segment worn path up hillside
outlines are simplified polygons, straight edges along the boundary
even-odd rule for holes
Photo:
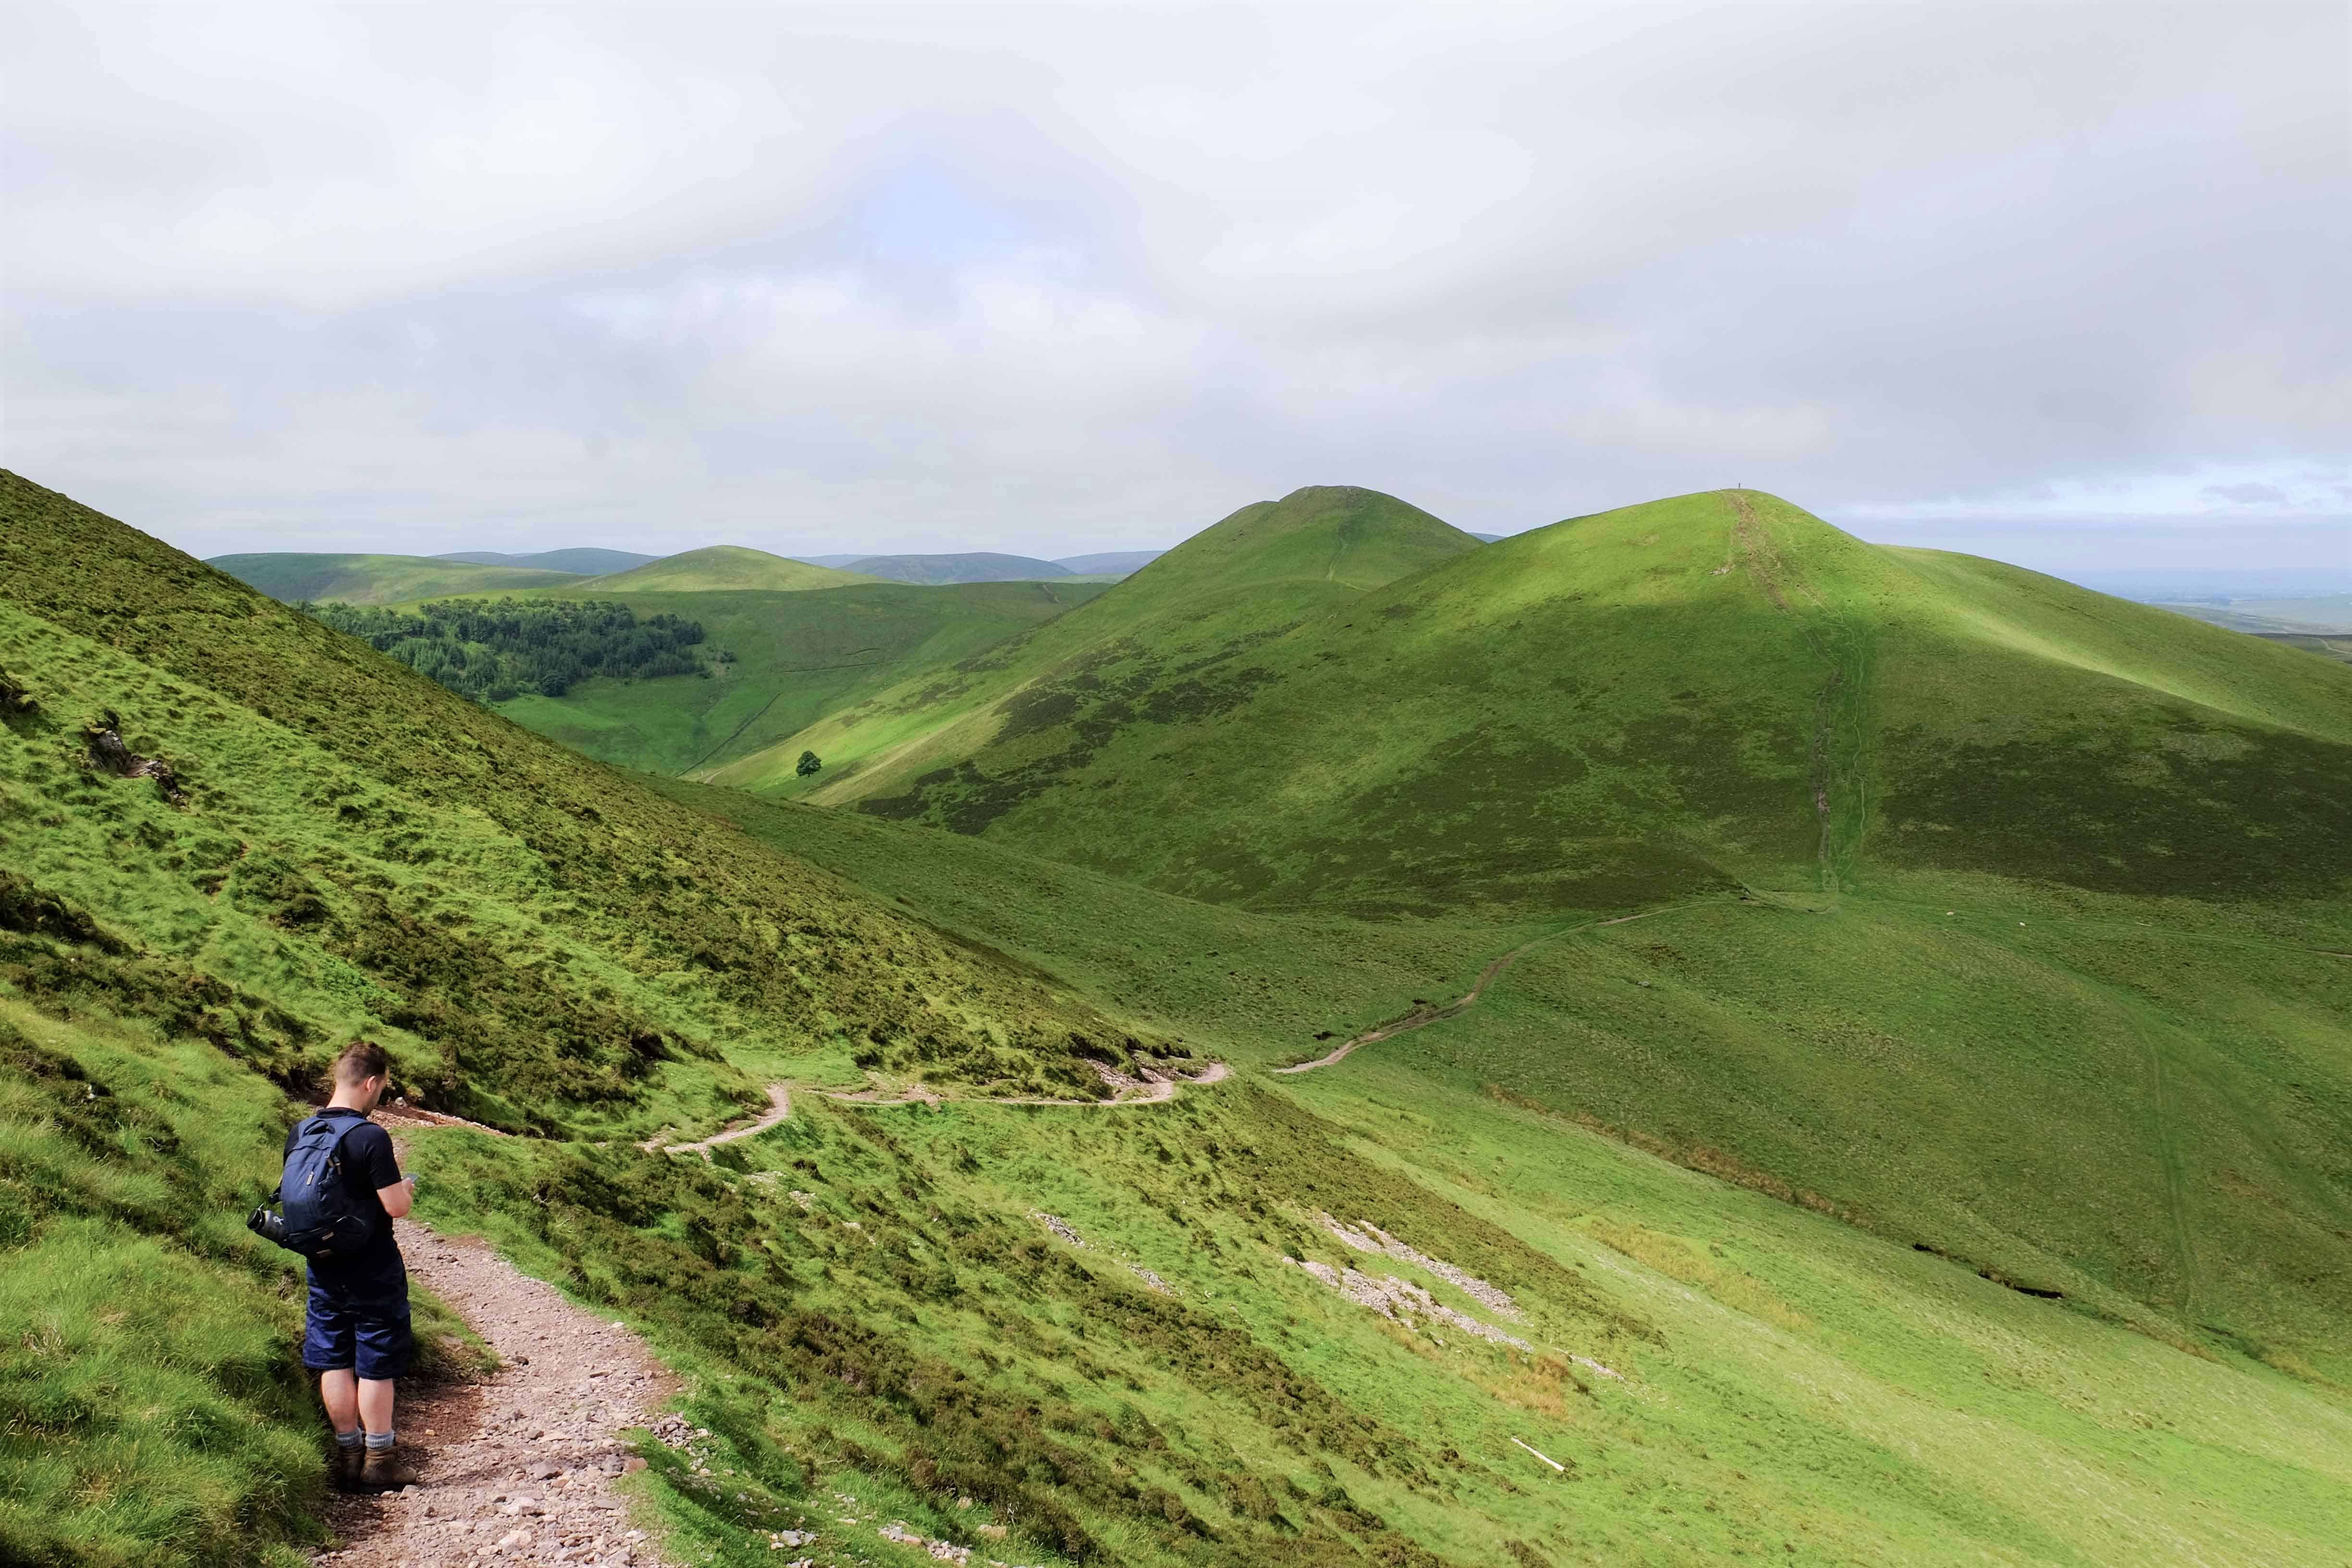
[[[1459,1016],[1475,1005],[1486,991],[1517,960],[1539,944],[1581,931],[1627,923],[1695,906],[1685,904],[1604,920],[1588,921],[1539,935],[1491,961],[1463,996],[1444,1005],[1418,1004],[1412,1009],[1346,1041],[1323,1057],[1274,1070],[1280,1074],[1297,1074],[1337,1064],[1358,1047]]]
[[[1208,1086],[1222,1081],[1231,1073],[1227,1063],[1210,1062],[1198,1073],[1188,1077],[1145,1070],[1139,1079],[1104,1069],[1105,1081],[1114,1097],[1097,1100],[1033,1097],[997,1098],[942,1095],[916,1084],[889,1096],[872,1089],[854,1091],[817,1089],[825,1099],[843,1103],[866,1105],[940,1104],[952,1099],[981,1104],[1097,1109],[1129,1105],[1163,1103],[1173,1099],[1181,1086]],[[790,1118],[792,1084],[779,1083],[769,1086],[770,1105],[765,1110],[699,1141],[667,1143],[658,1138],[639,1145],[651,1152],[698,1153],[765,1131]]]
[[[643,1568],[667,1561],[631,1519],[614,1483],[631,1464],[619,1435],[651,1423],[677,1384],[630,1331],[566,1300],[551,1286],[520,1273],[483,1243],[447,1239],[419,1225],[401,1220],[395,1228],[411,1273],[463,1317],[501,1357],[505,1365],[487,1382],[404,1394],[397,1418],[403,1439],[424,1450],[424,1483],[400,1493],[341,1499],[330,1508],[331,1523],[349,1544],[317,1558],[335,1568],[425,1568],[429,1564],[593,1564],[604,1568]]]

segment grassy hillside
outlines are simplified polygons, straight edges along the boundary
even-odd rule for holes
[[[430,598],[508,593],[577,581],[568,571],[475,563],[448,559],[373,554],[287,553],[226,554],[207,563],[267,595],[286,603],[340,601],[358,605],[394,604]]]
[[[2080,1308],[2214,1352],[2237,1347],[2352,1385],[2352,910],[2340,904],[2242,910],[1929,873],[1880,873],[1826,916],[1780,898],[1701,897],[1625,923],[1488,923],[1473,909],[1432,918],[1356,920],[1328,910],[1267,913],[1173,897],[994,844],[844,813],[673,783],[664,792],[1073,981],[1151,1025],[1229,1060],[1269,1066],[1305,1058],[1428,1000],[1455,998],[1497,956],[1525,949],[1475,1007],[1459,1017],[1367,1047],[1317,1079],[1394,1062],[1469,1097],[1542,1111],[2010,1279],[2057,1290]]]
[[[1184,900],[989,843],[628,775],[574,756],[125,528],[0,475],[0,1558],[142,1564],[262,1560],[314,1538],[320,1432],[292,1367],[289,1274],[236,1220],[274,1174],[273,1140],[336,1042],[361,1027],[392,1042],[405,1091],[512,1131],[415,1131],[421,1219],[488,1236],[526,1267],[635,1326],[684,1376],[697,1451],[646,1442],[644,1488],[680,1561],[773,1564],[772,1531],[815,1531],[802,1553],[829,1567],[937,1561],[877,1535],[889,1523],[1006,1563],[1502,1568],[1727,1561],[2247,1564],[2336,1560],[2352,1524],[2352,1399],[2252,1336],[2183,1331],[2116,1279],[2014,1278],[1958,1244],[1947,1258],[1689,1166],[1561,1112],[1558,1088],[1454,1058],[1510,995],[1297,1078],[1258,1069],[1311,1048],[1315,1018],[1368,1022],[1543,930],[1475,904],[1423,921],[1280,914]],[[1874,889],[1825,917],[1723,900],[1693,916],[1757,924],[1664,939],[1694,961],[1570,981],[1628,1049],[1672,1047],[1631,998],[1652,998],[1794,1062],[1897,970],[1832,962]],[[2050,1071],[1995,1081],[1989,1100],[2068,1079],[2068,999],[1981,973],[2004,950],[2054,973],[2090,950],[2011,928],[1989,897],[1952,932],[1919,913],[1920,1019],[1976,1026],[1988,986],[2042,1021]],[[2241,1032],[2311,1030],[2292,1100],[2236,1107],[2238,1128],[2303,1118],[2270,1146],[2290,1163],[2336,1126],[2342,1007],[2208,909],[2247,984],[2211,1005]],[[986,1097],[1085,1083],[1087,1055],[1226,1054],[1243,1071],[1157,1106],[1019,1106]],[[707,1129],[782,1078],[797,1081],[791,1118],[704,1161],[646,1152],[635,1138],[662,1125]],[[2180,1115],[2210,1119],[2261,1085],[2208,1071],[2170,1023],[2154,1034]],[[2212,1207],[2190,1215],[2218,1322],[2266,1285]],[[1852,1044],[1780,1101],[1789,1124],[1868,1078],[1884,1047]],[[2001,1235],[2011,1182],[1991,1163],[1940,1201]],[[936,1108],[828,1100],[869,1074],[961,1094]],[[1832,950],[1777,994],[1738,969],[1811,942]],[[2179,944],[2151,1009],[2189,1018],[2204,987]],[[1552,1020],[1502,1044],[1562,1058],[1608,1043]],[[2278,1196],[2286,1226],[2344,1188],[2335,1165]],[[2129,895],[2059,891],[2039,908],[2151,909]],[[1641,923],[1562,940],[1599,964]],[[1682,1107],[1698,1058],[1650,1063]],[[2183,1135],[2173,1157],[2194,1184],[2210,1144]],[[2281,1312],[2320,1286],[2273,1275]]]
[[[868,576],[917,584],[1053,580],[1070,575],[1070,570],[1055,563],[1029,557],[992,552],[941,553],[862,557],[846,564],[846,570]]]
[[[829,787],[822,797],[834,800],[871,793],[880,779],[910,776],[933,758],[961,755],[1001,726],[1005,704],[1045,670],[1091,691],[1096,670],[1118,668],[1127,684],[1142,687],[1164,679],[1170,689],[1154,710],[1213,716],[1231,692],[1231,653],[1280,635],[1370,587],[1479,548],[1469,537],[1403,502],[1363,489],[1321,487],[1245,508],[1156,559],[1078,612],[976,659],[910,676],[898,689],[865,700],[787,742],[708,773],[715,782],[744,788],[789,792],[802,787],[792,764],[809,744],[828,761],[827,784],[854,776],[862,780],[848,794]],[[1058,713],[1068,696],[1040,689],[1042,705],[1020,724],[1030,729]]]
[[[851,708],[715,776],[718,782],[774,789],[782,756],[812,746],[829,761],[810,798],[990,835],[1168,889],[1272,908],[1609,910],[1744,885],[1837,891],[1877,864],[2001,873],[2126,892],[2335,897],[2352,864],[2352,824],[2338,804],[2352,770],[2352,679],[2323,661],[1989,562],[1865,545],[1771,498],[1729,491],[1655,503],[1524,533],[1356,592],[1339,584],[1320,603],[1227,609],[1219,558],[1314,560],[1324,541],[1271,518],[1228,520],[1072,616],[992,655],[980,673],[912,684]],[[1162,574],[1192,558],[1211,564],[1197,614],[1140,618]],[[1072,640],[1126,611],[1129,623],[1088,646]]]
[[[816,745],[829,760],[810,797],[971,834],[1117,881],[1279,917],[1276,925],[1174,942],[1152,915],[1122,938],[1024,929],[1028,909],[1096,909],[1097,897],[971,896],[959,919],[1120,997],[1242,999],[1295,1058],[1464,985],[1483,965],[1549,931],[1472,1015],[1384,1047],[1476,1093],[1487,1087],[1774,1191],[1806,1194],[1877,1230],[2180,1335],[2232,1335],[2352,1382],[2339,1324],[2352,1318],[2352,1184],[2336,1151],[2352,1132],[2352,978],[2333,953],[2352,951],[2352,682],[2340,667],[1986,561],[1864,545],[1768,497],[1690,497],[1524,534],[1378,587],[1272,634],[1172,659],[1158,626],[1071,658],[1060,643],[1128,589],[977,662],[998,685],[932,678],[848,710],[776,749]],[[1306,1030],[1266,991],[1296,997],[1352,915],[1366,954],[1429,942],[1424,976]],[[777,841],[922,903],[923,835],[861,840],[837,817],[767,818]],[[1069,957],[1099,946],[1156,972],[1116,980]],[[1660,910],[1642,923],[1573,932],[1599,917]]]
[[[723,650],[730,658],[712,660],[710,676],[582,682],[558,698],[527,696],[499,705],[499,711],[526,726],[614,765],[665,773],[714,766],[768,746],[827,712],[895,683],[906,672],[966,659],[1095,595],[1100,585],[1055,583],[976,584],[931,587],[875,583],[793,593],[755,590],[629,594],[625,602],[643,618],[666,614],[704,627],[704,651]]]
[[[793,592],[842,586],[871,580],[856,574],[814,565],[740,546],[714,546],[666,557],[630,570],[584,580],[572,578],[561,584],[565,593],[625,594],[759,590]]]

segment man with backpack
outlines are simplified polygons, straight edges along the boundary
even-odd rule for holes
[[[354,1041],[337,1058],[330,1103],[288,1133],[280,1193],[285,1213],[273,1238],[309,1258],[309,1291],[302,1364],[318,1373],[320,1397],[337,1436],[333,1477],[343,1489],[376,1491],[407,1486],[418,1479],[395,1445],[394,1382],[406,1372],[413,1351],[405,1268],[391,1223],[410,1212],[415,1179],[400,1174],[389,1133],[368,1119],[389,1082],[386,1052],[373,1042]]]

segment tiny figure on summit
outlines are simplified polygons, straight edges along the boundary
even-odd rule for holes
[[[309,1290],[302,1362],[319,1375],[320,1395],[335,1433],[334,1481],[342,1489],[377,1491],[402,1488],[418,1479],[412,1463],[397,1450],[394,1417],[396,1380],[406,1372],[414,1351],[405,1267],[392,1226],[410,1211],[416,1180],[399,1173],[390,1135],[368,1118],[388,1087],[388,1058],[381,1045],[356,1040],[337,1058],[330,1103],[289,1131],[278,1193],[283,1214],[257,1208],[247,1222],[256,1231],[308,1259]]]

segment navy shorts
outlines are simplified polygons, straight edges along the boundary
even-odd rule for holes
[[[361,1300],[320,1284],[314,1278],[310,1288],[302,1359],[304,1366],[314,1371],[354,1370],[359,1378],[371,1381],[389,1381],[405,1375],[413,1354],[410,1312],[405,1296]]]

